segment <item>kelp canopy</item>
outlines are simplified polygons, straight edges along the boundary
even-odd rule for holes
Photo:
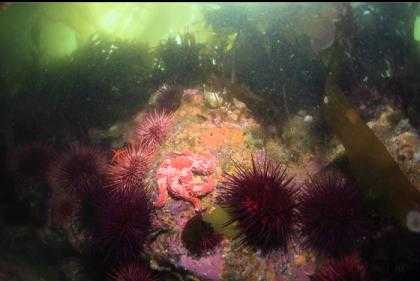
[[[16,141],[30,136],[34,138],[49,138],[57,134],[71,138],[91,128],[107,128],[114,122],[125,118],[145,103],[153,92],[164,83],[188,86],[229,87],[234,96],[256,105],[254,111],[268,123],[281,124],[289,114],[305,109],[310,111],[320,103],[325,80],[328,72],[327,64],[331,54],[331,35],[335,34],[335,24],[340,22],[345,9],[351,10],[354,23],[346,32],[351,35],[347,42],[346,57],[341,63],[345,70],[341,84],[346,95],[354,84],[373,85],[393,90],[390,95],[403,91],[401,98],[415,125],[419,124],[417,111],[412,109],[419,104],[412,88],[399,82],[411,75],[412,68],[403,68],[407,62],[414,63],[418,55],[418,44],[414,36],[417,4],[310,4],[306,5],[277,3],[250,4],[207,4],[203,5],[135,3],[126,4],[98,3],[61,4],[13,4],[0,14],[0,54],[3,66],[0,72],[3,128],[9,128],[12,120],[18,125],[13,128]],[[231,87],[231,82],[244,89]],[[49,119],[50,127],[43,126]],[[14,104],[12,113],[8,104]]]

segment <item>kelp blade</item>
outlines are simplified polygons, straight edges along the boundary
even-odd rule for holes
[[[420,207],[420,194],[404,175],[383,144],[365,123],[361,118],[356,110],[348,101],[334,80],[331,75],[326,82],[322,110],[326,121],[345,147],[353,175],[363,190],[370,203],[384,215],[395,218],[400,222],[406,224],[407,213]]]

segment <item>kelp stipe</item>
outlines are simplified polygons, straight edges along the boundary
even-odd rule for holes
[[[412,215],[420,216],[418,209],[420,205],[420,194],[404,175],[383,144],[363,121],[355,109],[346,98],[334,80],[333,76],[330,76],[326,82],[322,107],[323,114],[326,121],[333,131],[341,141],[346,150],[353,175],[361,186],[368,200],[372,202],[373,206],[383,214],[388,217],[393,217],[408,227],[410,230],[418,232],[411,224]]]

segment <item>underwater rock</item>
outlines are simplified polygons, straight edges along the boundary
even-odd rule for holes
[[[288,120],[283,129],[282,137],[289,149],[296,151],[299,151],[299,154],[303,154],[313,152],[316,143],[314,122],[314,118],[312,116],[308,117],[306,113],[302,112],[301,114],[297,114]]]
[[[390,106],[386,106],[382,111],[377,114],[380,116],[376,119],[369,121],[367,124],[372,130],[379,139],[384,142],[388,139],[394,134],[395,128],[401,121],[402,113],[398,110]]]
[[[413,159],[415,151],[417,151],[417,150],[419,146],[418,141],[419,143],[419,138],[417,134],[409,132],[405,132],[397,136],[395,142],[394,141],[396,151],[397,151],[398,160],[403,161],[409,161]]]
[[[206,104],[211,108],[215,109],[216,108],[220,108],[224,103],[223,93],[211,91],[207,91],[205,90],[203,94]]]
[[[170,268],[169,264],[176,268],[188,271],[197,278],[205,280],[254,280],[262,279],[271,280],[274,276],[278,277],[282,276],[286,280],[309,280],[304,271],[305,266],[288,265],[290,261],[274,258],[280,256],[276,250],[271,251],[270,257],[264,257],[262,250],[253,251],[246,247],[241,247],[239,241],[233,240],[239,233],[235,223],[229,226],[224,225],[230,218],[229,214],[216,203],[221,184],[217,184],[214,191],[205,196],[201,200],[203,221],[211,225],[216,233],[225,237],[220,247],[200,258],[191,254],[182,243],[182,232],[187,222],[196,215],[195,211],[188,202],[181,200],[169,200],[164,208],[155,209],[155,224],[162,232],[150,245],[150,256],[158,263],[155,268],[159,268],[162,272]],[[152,186],[157,187],[156,179],[160,168],[167,159],[175,159],[182,156],[182,151],[188,151],[190,155],[210,154],[216,163],[215,172],[209,176],[216,182],[221,179],[222,171],[233,173],[236,169],[231,160],[232,156],[244,163],[251,163],[251,154],[264,163],[264,141],[257,141],[257,136],[252,133],[261,130],[261,126],[247,108],[246,104],[238,100],[233,106],[232,111],[228,112],[224,121],[214,124],[211,117],[216,110],[211,109],[204,101],[202,95],[198,90],[185,89],[185,95],[179,108],[173,113],[174,129],[169,133],[168,140],[161,148],[155,161],[151,166],[153,172],[146,176]],[[282,153],[278,154],[278,159],[284,161],[289,152],[285,146],[281,144]],[[179,179],[180,170],[174,161],[171,165],[176,169],[169,169],[175,178]],[[196,175],[193,184],[198,185],[206,184],[200,175]],[[234,121],[232,115],[236,112],[243,116]],[[186,165],[190,167],[184,171],[194,175],[191,165]],[[267,262],[276,273],[275,276],[267,267]],[[251,270],[250,264],[257,270]],[[167,175],[168,169],[163,170]],[[303,176],[305,171],[300,172]]]
[[[269,123],[275,120],[280,120],[280,116],[281,116],[279,108],[273,104],[272,100],[257,94],[253,93],[247,86],[243,84],[239,86],[228,81],[222,80],[215,80],[211,82],[213,83],[215,88],[219,88],[224,90],[229,97],[238,99],[238,100],[246,105],[254,115],[254,118],[260,118],[265,121]]]
[[[223,257],[221,252],[219,248],[216,253],[210,256],[200,258],[199,261],[193,258],[186,255],[182,256],[179,262],[179,265],[188,270],[194,273],[197,277],[202,278],[205,280],[219,281],[223,280],[220,276],[221,271],[223,264]]]
[[[236,98],[233,98],[232,100],[233,104],[237,110],[238,109],[240,111],[247,111],[248,109],[247,110],[247,105],[243,102],[242,102]]]
[[[395,76],[391,78],[387,86],[387,90],[391,92],[389,94],[397,96],[401,100],[402,104],[402,108],[404,112],[409,118],[411,123],[415,128],[420,129],[420,112],[419,114],[420,100],[419,95],[417,94],[420,90],[420,83],[418,77],[418,70],[420,63],[419,57],[416,52],[412,52],[413,55],[406,59],[407,63],[404,67],[396,71]]]
[[[417,133],[411,129],[394,137],[391,138],[390,150],[399,165],[403,170],[412,183],[416,185],[418,190],[420,191],[420,173],[419,175],[420,167],[420,139]]]
[[[377,108],[381,108],[381,96],[378,91],[374,88],[370,88],[366,86],[359,85],[353,87],[349,99],[353,106],[357,108],[360,115],[366,118],[371,118],[376,112],[374,111],[379,109]]]
[[[388,104],[381,112],[378,112],[379,117],[368,122],[367,124],[378,138],[382,141],[394,160],[395,160],[404,173],[413,184],[420,190],[420,176],[418,172],[420,168],[420,164],[418,160],[416,160],[416,153],[419,153],[420,149],[420,140],[417,132],[410,124],[407,118],[403,118],[403,113],[399,110]]]

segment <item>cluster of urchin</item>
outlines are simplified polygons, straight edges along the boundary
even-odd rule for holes
[[[76,214],[76,220],[79,224],[79,229],[89,232],[88,249],[100,249],[100,253],[91,254],[86,257],[94,257],[95,261],[90,263],[115,269],[107,274],[113,280],[130,280],[127,276],[135,274],[144,274],[146,280],[156,280],[138,260],[151,228],[151,217],[152,205],[143,185],[143,178],[148,171],[153,153],[163,144],[173,123],[172,116],[169,112],[155,110],[147,115],[135,129],[135,136],[139,141],[133,145],[128,145],[116,151],[110,164],[107,164],[107,157],[100,149],[86,145],[73,145],[55,158],[50,147],[38,144],[25,147],[19,151],[14,170],[18,176],[28,182],[37,180],[49,171],[49,181],[54,189],[61,189],[73,197],[77,197],[80,206]],[[335,280],[352,270],[361,275],[354,280],[365,280],[366,269],[357,258],[345,258],[355,247],[364,234],[365,217],[362,211],[362,197],[355,183],[336,174],[325,174],[312,178],[299,190],[293,183],[293,178],[287,175],[286,168],[265,156],[257,161],[252,157],[250,168],[233,160],[236,171],[231,174],[226,174],[221,184],[218,203],[227,210],[231,218],[224,226],[237,223],[239,230],[238,236],[240,244],[267,255],[276,250],[287,252],[298,238],[301,242],[301,247],[312,251],[322,257],[337,258],[338,262],[329,262],[313,276],[314,280]],[[184,245],[191,255],[198,256],[212,252],[222,239],[221,235],[215,233],[211,226],[203,221],[200,214],[188,222],[182,237]],[[30,163],[39,162],[39,167]],[[191,228],[195,234],[191,236]]]
[[[52,219],[56,222],[62,220],[70,215],[74,215],[78,230],[88,233],[83,252],[87,253],[82,261],[93,279],[130,280],[157,280],[139,260],[145,243],[151,229],[151,219],[152,205],[148,194],[145,189],[143,180],[150,167],[152,155],[164,142],[172,125],[172,115],[164,110],[155,110],[147,115],[138,125],[135,129],[136,143],[116,150],[109,164],[106,153],[92,145],[78,144],[71,145],[56,157],[50,146],[39,143],[24,146],[16,152],[13,158],[12,167],[16,177],[27,183],[33,184],[42,179],[47,178],[55,194],[59,194],[52,202],[54,206]],[[66,208],[70,203],[79,206],[73,213],[73,208]],[[112,272],[108,271],[113,268]]]
[[[236,238],[240,239],[240,244],[255,251],[260,250],[262,255],[267,255],[276,250],[287,252],[288,248],[297,240],[301,241],[300,246],[304,249],[310,250],[322,258],[339,258],[340,262],[330,263],[313,276],[314,280],[326,281],[339,280],[352,280],[363,281],[368,280],[365,266],[357,259],[347,257],[364,235],[365,217],[362,210],[362,197],[357,185],[352,181],[343,177],[336,173],[319,175],[310,179],[303,187],[299,188],[293,185],[293,179],[286,174],[286,168],[265,156],[261,160],[256,160],[252,156],[250,168],[233,160],[236,171],[231,174],[226,174],[222,182],[218,200],[220,205],[225,208],[231,217],[226,226],[236,223],[239,227],[239,233]],[[356,279],[347,279],[353,275]]]

